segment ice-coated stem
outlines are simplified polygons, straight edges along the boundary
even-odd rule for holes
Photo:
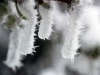
[[[50,36],[52,32],[53,18],[52,14],[52,10],[50,9],[45,9],[44,7],[40,6],[39,10],[40,8],[40,14],[42,15],[42,19],[40,24],[39,29],[38,35],[40,39],[49,39]]]
[[[19,9],[23,14],[24,15],[29,19],[27,20],[23,20],[19,23],[22,25],[23,25],[22,36],[21,38],[20,51],[22,55],[32,54],[32,52],[34,52],[32,48],[34,48],[34,38],[35,34],[34,31],[35,33],[35,28],[37,20],[37,16],[35,15],[37,15],[37,11],[35,10],[34,9],[35,4],[34,0],[25,0],[27,1],[22,4],[23,5],[18,5],[19,7]]]
[[[22,31],[21,30],[17,25],[12,31],[10,34],[9,41],[10,39],[9,43],[7,57],[5,62],[4,60],[4,62],[7,66],[11,68],[15,71],[17,69],[14,67],[21,67],[23,64],[21,62],[22,57],[21,56],[19,48],[20,48],[21,36]]]
[[[65,41],[65,42],[61,51],[62,55],[64,58],[68,58],[71,59],[72,62],[74,62],[75,55],[77,55],[77,50],[80,46],[78,38],[79,38],[79,34],[80,36],[82,31],[81,32],[81,28],[83,28],[82,24],[80,19],[83,12],[86,7],[90,4],[92,4],[92,0],[87,0],[89,1],[85,0],[80,0],[80,2],[78,4],[74,3],[72,5],[70,9],[69,7],[69,19],[68,26],[67,35]]]
[[[14,2],[10,1],[9,2],[9,14],[12,15],[12,14],[15,15],[16,19],[15,25],[13,25],[14,27],[12,28],[12,32],[10,34],[9,38],[9,42],[8,51],[7,58],[4,62],[7,66],[11,68],[15,71],[17,66],[18,68],[22,66],[22,64],[20,60],[21,60],[22,56],[23,55],[32,54],[32,52],[34,52],[32,48],[34,48],[34,40],[35,32],[34,34],[35,30],[36,21],[37,19],[36,14],[37,14],[33,7],[35,4],[33,0],[26,0],[25,4],[23,3],[25,5],[19,5],[19,10],[22,9],[21,11],[28,19],[29,20],[25,20],[21,19],[17,12],[15,8],[16,8]]]

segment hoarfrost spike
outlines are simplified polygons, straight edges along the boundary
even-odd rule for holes
[[[42,14],[42,18],[39,28],[38,37],[41,39],[45,39],[43,40],[48,39],[49,39],[50,36],[52,32],[53,18],[52,14],[52,10],[50,9],[46,9],[43,7],[41,5],[39,9],[40,11],[41,16]]]
[[[85,0],[80,0],[79,4],[75,4],[73,3],[71,7],[70,9],[69,7],[69,19],[68,26],[67,35],[65,41],[65,42],[61,51],[62,55],[64,58],[68,58],[71,59],[72,62],[74,62],[75,55],[79,54],[77,52],[77,50],[80,46],[78,38],[79,38],[79,34],[80,36],[82,31],[81,30],[83,27],[81,21],[80,22],[81,15],[84,9],[85,8],[90,4],[92,4],[92,0],[87,0],[89,1]]]

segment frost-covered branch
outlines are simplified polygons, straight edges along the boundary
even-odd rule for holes
[[[81,18],[82,13],[87,6],[91,4],[92,4],[92,0],[51,0],[45,1],[47,0],[7,0],[8,2],[8,6],[6,5],[3,6],[8,8],[8,13],[5,7],[4,9],[7,13],[6,15],[3,19],[2,24],[4,21],[4,23],[12,32],[10,33],[9,40],[9,46],[7,58],[5,62],[7,66],[11,67],[14,71],[16,66],[19,67],[21,66],[21,61],[20,63],[21,57],[21,55],[33,54],[31,53],[35,51],[31,49],[34,48],[35,48],[34,45],[35,38],[34,40],[35,32],[35,28],[37,21],[37,14],[42,17],[41,19],[41,23],[40,23],[38,35],[40,39],[49,39],[50,36],[52,32],[53,19],[53,15],[51,6],[49,1],[59,1],[62,2],[67,3],[67,7],[68,9],[67,11],[69,15],[68,21],[69,19],[68,25],[68,29],[65,42],[61,52],[62,52],[63,57],[68,58],[70,58],[73,62],[75,55],[78,53],[76,52],[80,45],[78,40],[80,33],[81,35],[81,30],[79,29],[83,28],[80,18]],[[38,6],[37,11],[34,9],[37,4]],[[0,5],[2,5],[1,3]]]

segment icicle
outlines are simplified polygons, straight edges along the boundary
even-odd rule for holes
[[[21,38],[20,51],[22,55],[32,54],[32,52],[35,52],[31,49],[34,48],[34,38],[35,34],[34,31],[35,33],[35,28],[37,19],[36,14],[37,16],[37,12],[38,11],[34,10],[35,3],[34,0],[26,0],[26,2],[25,2],[20,5],[19,3],[18,7],[19,5],[19,9],[23,14],[23,15],[27,16],[25,17],[29,19],[27,20],[22,20],[20,24],[23,25],[22,36]]]
[[[44,7],[40,6],[39,11],[40,9],[40,13],[42,17],[41,23],[40,23],[38,35],[40,39],[49,39],[50,36],[52,32],[53,19],[52,14],[52,9],[45,9]]]
[[[75,55],[79,54],[77,52],[77,50],[80,46],[78,38],[79,38],[79,35],[81,35],[81,28],[83,28],[81,21],[80,22],[81,15],[84,9],[85,8],[90,4],[92,4],[92,1],[90,0],[86,1],[88,0],[80,0],[79,4],[74,4],[70,7],[72,8],[69,8],[69,21],[67,34],[65,42],[61,51],[62,55],[64,58],[68,58],[71,59],[72,62],[74,62]]]

